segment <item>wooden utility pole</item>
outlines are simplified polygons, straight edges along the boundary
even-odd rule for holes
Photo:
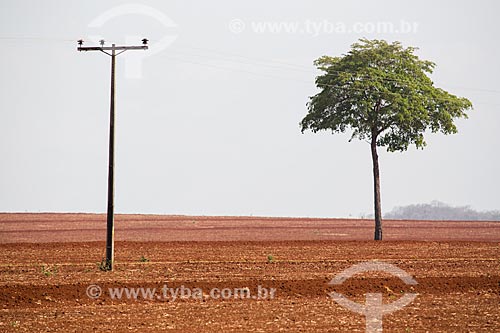
[[[114,254],[114,165],[115,121],[115,57],[128,50],[148,50],[147,39],[142,40],[143,45],[139,46],[117,46],[113,43],[111,47],[104,47],[104,40],[100,40],[101,47],[83,47],[83,40],[78,41],[78,51],[100,51],[110,56],[111,56],[111,80],[110,113],[109,149],[108,166],[108,185],[107,208],[107,225],[106,248],[106,260],[103,268],[106,270],[113,270]]]

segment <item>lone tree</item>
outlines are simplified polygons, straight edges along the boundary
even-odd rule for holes
[[[340,57],[323,56],[313,63],[324,73],[316,78],[316,85],[321,91],[309,99],[307,116],[300,122],[302,132],[309,130],[315,133],[324,130],[334,133],[352,130],[352,135],[349,142],[354,138],[365,140],[370,143],[373,166],[374,192],[375,240],[382,240],[382,227],[379,166],[377,150],[377,146],[384,146],[389,151],[405,151],[412,144],[421,149],[426,145],[423,134],[427,130],[448,134],[458,132],[454,122],[455,118],[467,117],[465,112],[473,106],[468,99],[455,96],[435,86],[428,76],[433,71],[435,64],[429,61],[421,60],[413,53],[417,49],[413,47],[404,48],[400,42],[389,43],[383,40],[373,40],[361,39],[358,43],[353,44],[349,53]]]

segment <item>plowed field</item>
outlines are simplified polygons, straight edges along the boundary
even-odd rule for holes
[[[158,216],[122,215],[116,219],[115,269],[111,272],[103,272],[97,267],[105,252],[105,216],[86,214],[0,214],[0,332],[100,332],[104,331],[231,332],[365,332],[365,316],[339,305],[329,294],[334,291],[363,306],[368,293],[381,293],[384,306],[394,302],[407,294],[418,294],[412,303],[383,317],[383,329],[387,332],[500,332],[500,222],[465,222],[385,221],[383,242],[372,242],[373,222],[364,220]],[[414,278],[418,284],[412,285],[387,272],[367,272],[355,274],[338,285],[328,284],[333,278],[353,265],[373,262],[392,264]]]

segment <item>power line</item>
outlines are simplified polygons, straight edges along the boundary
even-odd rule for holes
[[[185,53],[184,55],[201,58],[208,58],[230,62],[237,64],[242,64],[260,67],[267,67],[278,70],[282,69],[287,70],[298,71],[318,76],[338,75],[344,72],[339,71],[335,71],[328,73],[315,73],[310,69],[317,69],[312,66],[310,67],[297,64],[268,59],[251,57],[244,55],[228,52],[191,46],[187,46],[187,44],[180,44],[180,48],[203,51],[213,54],[208,56],[202,53],[194,54]],[[282,80],[291,80],[300,81],[308,84],[311,81],[275,76],[276,75],[263,74],[250,71],[236,69],[236,70],[231,69],[222,66],[193,61],[182,60],[167,56],[167,58],[173,59],[184,62],[225,70],[241,72],[264,77],[274,78]],[[75,39],[57,38],[48,38],[36,36],[19,36],[15,37],[9,36],[0,36],[0,40],[23,41],[34,41],[73,42]],[[442,85],[454,89],[500,94],[500,90],[472,87],[467,87],[444,84]],[[371,76],[367,74],[366,79],[375,79],[390,82],[395,82],[405,84],[411,84],[412,82],[397,79]],[[177,51],[178,46],[171,50]],[[217,57],[217,54],[222,55]]]
[[[219,66],[217,65],[198,62],[187,60],[183,58],[179,58],[166,55],[162,57],[185,63],[214,68],[223,70],[227,71],[244,73],[262,77],[282,80],[300,82],[308,84],[314,84],[314,81],[310,80],[303,80],[295,78],[289,77],[284,77],[273,75],[266,74],[244,70],[239,68],[234,68]],[[472,104],[493,105],[499,106],[499,104],[480,102],[475,102]],[[335,88],[339,88],[339,86],[328,84],[322,84],[322,86]],[[367,90],[359,88],[352,88],[351,86],[350,90],[358,91],[363,92]],[[455,99],[449,98],[442,99],[448,101],[452,101]]]
[[[313,75],[316,74],[305,68],[311,68],[295,64],[285,63],[270,60],[268,64],[264,63],[262,64],[263,60],[258,59],[240,55],[230,53],[226,53],[226,54],[254,61],[258,61],[253,63],[243,62],[229,58],[225,57],[218,57],[224,60],[226,60],[237,63],[241,63],[253,65],[262,66],[272,67],[278,69],[286,69],[297,70],[309,73]],[[455,86],[444,84],[451,88],[467,90],[494,93],[500,93],[500,90],[488,89],[481,88],[463,87]],[[413,83],[410,81],[406,81],[398,79],[389,78],[385,77],[365,75],[366,79],[378,79],[384,81],[390,82],[405,83]],[[328,73],[315,73],[319,76],[324,76],[337,75],[346,72],[338,71],[332,71]],[[192,49],[203,50],[207,50],[210,52],[224,54],[224,52],[217,51],[199,48],[191,47]],[[297,68],[275,67],[280,64],[287,66],[293,66]],[[199,54],[187,54],[188,56],[203,57],[203,55]],[[217,59],[219,58],[212,56],[212,58]]]
[[[167,55],[163,57],[170,59],[186,63],[198,65],[208,67],[219,69],[227,71],[245,73],[262,77],[264,77],[282,80],[287,80],[287,81],[291,80],[298,81],[310,84],[311,82],[312,81],[300,80],[295,79],[288,77],[283,77],[255,72],[245,70],[238,68],[234,68],[219,66],[219,65],[203,63],[184,59],[182,58],[173,57],[168,55]]]
[[[292,63],[284,62],[275,60],[271,60],[262,58],[248,57],[250,56],[226,52],[222,52],[218,50],[206,49],[197,47],[189,46],[185,46],[185,48],[196,50],[206,51],[218,54],[227,55],[234,57],[239,58],[250,60],[258,63],[261,62],[266,62],[273,63],[277,65],[283,65],[289,67],[293,70],[298,70],[305,71],[309,72],[311,68],[310,66],[306,66]]]
[[[72,39],[49,38],[37,37],[31,37],[21,36],[19,37],[0,37],[0,40],[20,41],[42,41],[47,42],[45,41],[60,42],[70,42],[74,43],[74,38]]]

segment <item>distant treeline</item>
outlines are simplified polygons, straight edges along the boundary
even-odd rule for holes
[[[462,220],[469,221],[473,220],[478,221],[500,221],[500,211],[478,211],[474,210],[468,206],[462,206],[454,207],[438,201],[434,201],[428,204],[418,204],[396,207],[390,212],[384,214],[384,218],[391,219],[429,220]]]

